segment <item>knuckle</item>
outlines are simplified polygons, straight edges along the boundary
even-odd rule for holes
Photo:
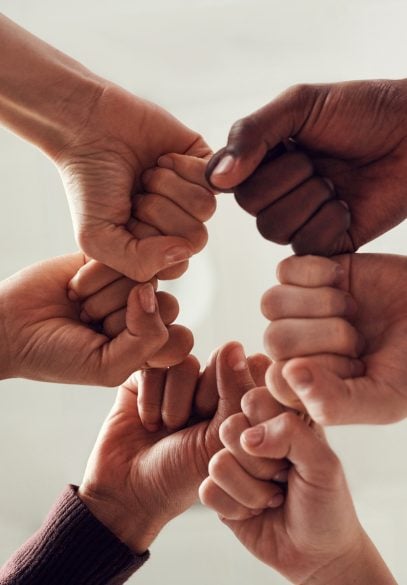
[[[264,343],[266,350],[268,354],[273,360],[277,360],[281,359],[285,356],[288,339],[284,332],[284,326],[282,322],[272,322],[267,326],[264,336]]]
[[[238,413],[229,417],[225,420],[222,423],[219,430],[219,435],[220,439],[225,446],[235,440],[236,436],[240,434],[240,417]]]
[[[261,302],[261,310],[263,315],[270,320],[277,319],[283,314],[282,310],[284,306],[284,292],[285,288],[284,285],[276,285],[268,290],[263,296]]]
[[[348,353],[354,349],[355,341],[355,335],[352,327],[344,319],[338,318],[333,318],[333,339],[335,339],[339,350],[345,352],[343,353]]]
[[[208,472],[211,477],[215,479],[223,477],[227,471],[232,456],[226,449],[222,449],[212,456],[209,462],[208,468]]]
[[[270,213],[272,205],[259,212],[256,218],[256,225],[260,234],[266,239],[282,245],[287,245],[290,241],[291,235],[291,231],[287,231],[286,222],[278,221],[279,218],[274,214]]]

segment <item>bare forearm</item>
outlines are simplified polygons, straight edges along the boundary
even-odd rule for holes
[[[103,81],[78,63],[12,22],[4,16],[0,14],[0,123],[8,127],[14,132],[38,146],[50,156],[55,156],[74,136],[86,121],[93,104],[103,90]]]
[[[334,563],[328,564],[301,585],[367,585],[397,585],[397,583],[374,545],[367,535],[361,543],[360,548],[352,550],[348,556],[337,559]]]

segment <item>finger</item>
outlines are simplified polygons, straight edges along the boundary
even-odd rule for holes
[[[160,232],[166,236],[178,236],[189,241],[193,251],[197,252],[204,248],[208,238],[205,226],[176,204],[159,194],[149,193],[138,200],[136,209],[133,213],[141,220],[150,224],[157,228]]]
[[[264,316],[271,321],[288,318],[311,318],[342,317],[351,318],[356,314],[357,308],[356,302],[350,294],[336,288],[330,287],[308,288],[290,285],[277,285],[268,290],[263,296],[261,302],[261,310]]]
[[[68,284],[69,291],[68,296],[73,301],[91,296],[108,285],[121,278],[122,278],[122,274],[100,262],[94,260],[90,260],[80,268]]]
[[[294,235],[291,242],[293,250],[296,254],[302,255],[307,254],[325,255],[329,256],[337,254],[344,250],[354,252],[356,249],[348,233],[351,223],[351,216],[347,204],[338,200],[330,200],[323,205],[307,223],[300,228]]]
[[[162,320],[165,325],[169,325],[177,318],[179,311],[179,307],[178,302],[174,296],[163,291],[156,292],[156,296],[159,311]],[[103,321],[103,332],[110,337],[116,337],[126,326],[126,307],[122,308],[108,315]]]
[[[398,421],[404,418],[406,411],[400,408],[400,402],[387,400],[383,384],[368,376],[346,379],[344,380],[335,373],[314,363],[301,359],[296,359],[288,363],[283,370],[284,376],[313,419],[317,422],[324,425],[343,424],[384,424]]]
[[[216,511],[221,516],[233,520],[245,520],[259,514],[263,510],[250,510],[236,501],[223,490],[208,476],[202,483],[199,489],[199,497],[202,504]]]
[[[80,316],[81,320],[88,323],[101,320],[109,314],[118,310],[125,306],[130,292],[137,283],[127,278],[119,278],[119,279],[90,296],[82,303]]]
[[[266,330],[264,337],[264,345],[267,353],[274,361],[315,354],[328,353],[343,355],[354,358],[360,355],[364,347],[363,339],[356,329],[346,320],[335,317],[320,319],[283,319],[270,323]]]
[[[216,376],[216,366],[219,350],[214,350],[211,354],[205,367],[200,377],[194,401],[195,412],[197,416],[204,419],[212,417],[216,411],[218,404],[219,397]]]
[[[344,275],[344,268],[336,262],[330,259],[319,256],[306,255],[308,256],[292,256],[285,259],[278,264],[276,273],[278,279],[281,284],[288,284],[306,287],[314,287],[335,286],[341,281]]]
[[[314,171],[311,159],[306,155],[299,151],[285,153],[276,159],[266,164],[261,165],[249,178],[235,189],[235,197],[238,204],[249,213],[255,216],[261,211],[271,205],[285,195],[300,186],[312,176]]]
[[[328,370],[334,375],[342,379],[356,378],[364,375],[365,369],[364,363],[360,360],[332,354],[323,354],[302,358],[295,358],[289,361],[275,361],[266,373],[266,383],[269,390],[278,402],[299,411],[305,411],[306,407],[292,388],[285,375],[286,368],[286,364],[290,364],[298,360],[305,365],[318,369],[320,368]]]
[[[143,182],[146,192],[158,194],[167,198],[197,220],[203,222],[208,220],[214,213],[216,209],[216,200],[212,192],[206,188],[200,185],[184,179],[175,172],[164,168],[154,167],[143,174]],[[205,164],[203,160],[200,162]]]
[[[216,484],[232,498],[242,505],[248,508],[253,509],[275,508],[281,505],[284,499],[284,495],[280,486],[272,482],[260,480],[253,477],[244,470],[229,451],[223,449],[212,456],[208,466],[209,475]]]
[[[236,122],[231,128],[226,147],[222,150],[221,157],[214,155],[214,163],[210,162],[208,174],[211,183],[220,189],[233,187],[241,183],[250,176],[261,162],[267,151],[290,137],[295,137],[306,121],[317,99],[323,99],[323,90],[318,91],[318,87],[306,86],[296,86],[286,91],[264,107],[250,115]]]
[[[248,391],[243,397],[241,403],[242,411],[251,426],[254,426],[278,415],[285,411],[285,409],[270,393],[267,388],[263,386],[264,387],[258,387]]]
[[[170,368],[167,373],[164,395],[161,410],[161,414],[163,423],[169,430],[175,430],[184,426],[190,417],[195,389],[198,380],[200,364],[194,356],[189,355],[183,362]]]
[[[138,378],[138,396],[137,403],[139,415],[143,425],[149,431],[154,432],[161,428],[161,409],[164,392],[167,373],[167,369],[149,369],[147,370],[142,370],[137,374]]]
[[[79,243],[84,252],[94,259],[104,263],[126,276],[139,282],[145,282],[149,280],[159,272],[174,265],[189,259],[194,253],[190,243],[185,238],[170,236],[156,236],[139,240],[133,237],[124,226],[108,224],[104,229],[99,228],[93,232],[89,230],[79,238]]]
[[[165,344],[168,338],[168,331],[160,317],[153,287],[150,283],[137,286],[129,293],[126,318],[126,329],[111,341],[105,336],[99,335],[95,338],[100,341],[98,346],[90,348],[91,354],[89,367],[93,370],[95,379],[101,379],[101,383],[110,386],[121,384],[132,372],[138,369]]]
[[[254,478],[265,480],[272,480],[281,481],[283,470],[287,470],[288,466],[283,460],[273,460],[251,456],[244,451],[240,443],[240,436],[250,425],[246,417],[243,413],[237,413],[227,418],[221,425],[219,430],[220,438],[224,446],[233,456],[242,468]],[[265,390],[272,401],[273,399],[265,388]],[[286,480],[287,475],[284,475],[284,480]]]
[[[258,212],[256,221],[258,230],[265,239],[281,244],[288,244],[294,235],[318,210],[325,203],[335,197],[334,191],[329,182],[320,177],[312,176],[286,194],[282,196],[277,200],[273,200],[267,207],[263,205]],[[264,202],[267,206],[267,200],[264,196]]]
[[[128,223],[128,230],[138,239],[142,239],[154,236],[158,236],[162,235],[157,229],[150,225],[132,217]],[[178,263],[171,267],[158,272],[156,276],[161,280],[170,280],[178,278],[186,272],[189,263],[187,261]]]
[[[183,361],[192,350],[194,344],[193,333],[187,328],[180,325],[171,325],[167,327],[168,333],[168,338],[165,344],[160,348],[146,361],[145,366],[152,368],[160,368],[173,366]]]
[[[247,360],[242,345],[236,342],[230,342],[223,346],[219,351],[217,358],[217,364],[216,375],[219,398],[217,413],[217,420],[221,421],[230,415],[240,411],[240,405],[241,399],[246,392],[255,386],[255,384],[250,372]]]
[[[182,155],[175,153],[169,153],[160,157],[157,163],[159,167],[172,170],[180,177],[191,183],[199,185],[213,194],[213,189],[207,181],[205,174],[208,161],[208,157],[202,158]]]
[[[265,375],[268,368],[271,363],[271,361],[266,355],[258,353],[248,357],[247,359],[250,372],[254,382],[256,386],[265,386]]]
[[[344,485],[344,478],[339,460],[324,440],[308,425],[295,414],[291,412],[286,412],[268,421],[247,430],[241,436],[242,446],[247,453],[263,457],[278,458],[287,458],[293,465],[297,474],[311,486],[321,488],[325,490],[334,489]]]

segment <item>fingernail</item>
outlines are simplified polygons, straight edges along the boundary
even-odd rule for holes
[[[157,162],[158,166],[164,168],[168,169],[172,169],[174,168],[174,164],[173,160],[170,156],[166,155],[164,155],[160,157]]]
[[[277,493],[279,494],[274,495],[269,502],[268,505],[271,508],[275,508],[280,506],[284,501],[284,495],[281,493]]]
[[[235,159],[232,155],[228,154],[226,156],[222,157],[212,172],[211,177],[228,173],[232,170],[235,164]]]
[[[350,210],[350,208],[347,202],[343,200],[338,200],[338,201],[345,209]]]
[[[265,430],[263,425],[258,425],[255,427],[249,428],[243,432],[241,436],[243,441],[246,445],[251,447],[255,447],[261,444],[264,438]]]
[[[358,308],[357,304],[351,295],[347,294],[345,297],[345,306],[344,315],[350,317],[354,316],[356,313]]]
[[[288,479],[289,469],[290,468],[287,468],[276,473],[273,477],[273,481],[284,483],[286,483]]]
[[[80,313],[80,320],[84,322],[85,323],[90,323],[92,320],[90,316],[89,316],[85,310],[82,310]]]
[[[190,249],[181,246],[177,246],[169,249],[165,254],[165,260],[166,264],[175,264],[189,259],[192,255]]]
[[[141,306],[145,313],[150,314],[154,314],[156,309],[156,299],[154,289],[150,282],[146,284],[141,286],[138,290],[138,294]]]
[[[230,350],[227,356],[227,362],[229,366],[232,370],[236,372],[243,371],[247,368],[247,361],[242,346],[237,346]]]
[[[365,366],[363,362],[360,360],[354,359],[350,361],[351,372],[351,376],[354,377],[359,377],[364,375],[365,371]]]
[[[336,265],[333,269],[334,277],[333,284],[338,284],[342,282],[342,281],[345,276],[345,271],[343,267],[339,265]]]
[[[306,368],[302,368],[290,373],[289,378],[289,383],[295,391],[300,392],[307,391],[312,383],[313,379],[312,373]]]

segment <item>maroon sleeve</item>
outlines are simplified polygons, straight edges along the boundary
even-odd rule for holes
[[[68,486],[57,501],[41,527],[11,558],[0,570],[0,585],[121,585],[147,560],[149,553],[147,552],[140,556],[133,552],[91,514],[89,510],[76,493],[78,489],[74,486]]]

